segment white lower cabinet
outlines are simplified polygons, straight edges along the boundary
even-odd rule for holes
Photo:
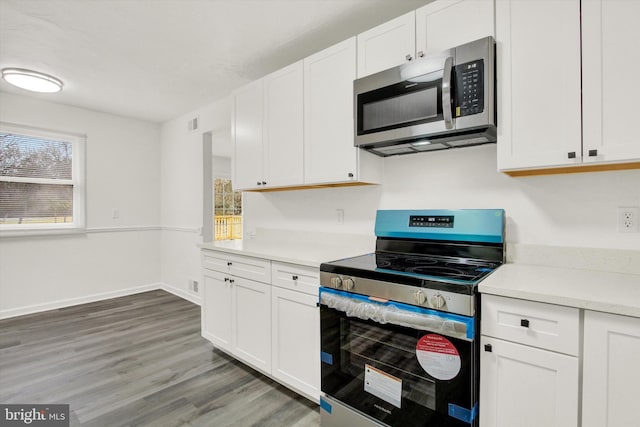
[[[271,365],[271,312],[270,307],[271,295],[271,286],[266,284],[211,270],[204,269],[204,303],[202,313],[202,336],[210,341],[218,348],[232,354],[243,361],[264,372],[269,373]]]
[[[232,352],[232,290],[229,280],[229,275],[205,268],[203,276],[203,301],[201,318],[202,322],[201,328],[202,336],[212,342],[215,346],[228,352]]]
[[[320,383],[320,333],[319,310],[316,304],[318,300],[317,295],[310,295],[277,287],[272,287],[272,328],[273,332],[272,353],[272,373],[273,377],[301,392],[315,401],[319,401]]]
[[[578,358],[507,341],[483,336],[481,340],[480,427],[569,427],[578,425],[578,383],[579,367]],[[488,345],[491,351],[485,351]]]
[[[272,266],[272,308],[272,374],[274,378],[315,401],[319,402],[320,386],[320,319],[318,306],[319,272],[317,268],[308,267],[273,261]]]
[[[203,274],[202,336],[212,342],[216,348],[221,349],[312,400],[318,403],[320,391],[320,323],[318,306],[319,270],[315,268],[226,253],[222,251],[203,250]]]
[[[271,311],[270,307],[271,293],[271,285],[240,278],[231,278],[233,319],[231,323],[233,340],[233,354],[240,359],[266,373],[270,373],[271,369]]]
[[[638,413],[638,388],[640,384],[640,363],[638,359],[640,352],[640,318],[596,312],[586,310],[584,318],[583,396],[582,407],[582,427],[627,427],[640,425]]]
[[[483,295],[482,300],[480,396],[480,427],[578,427],[579,403],[579,352],[580,318],[578,309],[488,295]]]

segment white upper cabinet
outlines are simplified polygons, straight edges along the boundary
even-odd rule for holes
[[[439,0],[421,7],[415,11],[416,39],[416,52],[419,57],[444,50],[488,36],[494,36],[494,0]]]
[[[353,81],[356,76],[356,38],[353,37],[304,59],[304,184],[314,184],[359,182],[379,182],[381,175],[381,158],[362,151],[354,147]]]
[[[584,0],[536,1],[496,0],[497,75],[498,79],[498,169],[516,175],[542,169],[555,169],[560,172],[640,167],[640,148],[636,136],[636,100],[640,95],[640,86],[636,84],[636,69],[640,64],[640,49],[636,48],[639,35],[640,2],[621,0]]]
[[[292,185],[302,185],[303,179],[303,62],[299,61],[293,64],[264,77],[264,179],[266,187]]]
[[[245,189],[254,188],[262,184],[263,178],[263,79],[251,83],[236,91],[234,95],[232,127],[234,146],[233,169],[233,184],[236,189]]]
[[[416,38],[415,25],[415,13],[413,11],[357,35],[357,78],[363,77],[401,64],[414,58],[416,54],[415,49]]]
[[[541,1],[496,0],[496,13],[498,128],[497,133],[498,169],[502,170],[569,165],[581,162],[581,92],[580,69],[580,0]]]
[[[234,93],[233,137],[235,150],[234,155],[234,187],[239,190],[270,188],[291,185],[302,185],[303,178],[303,63],[300,61],[249,84]]]
[[[583,149],[584,162],[603,162],[627,160],[640,160],[640,143],[637,133],[637,127],[640,93],[637,70],[640,65],[640,50],[638,42],[640,38],[640,2],[625,0],[582,0],[583,116],[584,120]]]

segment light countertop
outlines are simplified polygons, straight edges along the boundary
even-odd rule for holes
[[[315,233],[311,236],[307,233],[287,233],[289,234],[276,236],[272,234],[267,236],[261,236],[254,239],[220,241],[199,245],[203,249],[215,250],[235,254],[267,259],[282,262],[318,268],[322,262],[332,261],[340,259],[369,253],[375,251],[375,240],[367,236],[324,234],[320,236]]]
[[[640,317],[640,274],[638,269],[639,251],[617,251],[579,248],[574,249],[547,247],[511,246],[507,251],[509,261],[480,283],[478,288],[481,293],[516,298],[636,317]],[[212,250],[317,268],[324,262],[370,253],[375,250],[375,238],[368,236],[341,234],[296,232],[277,230],[260,230],[257,236],[251,239],[213,242],[200,245],[201,249]],[[553,260],[561,260],[565,266],[545,265],[550,252]]]
[[[521,264],[505,264],[480,283],[478,289],[482,293],[529,300],[636,317],[640,317],[640,275],[600,271]]]

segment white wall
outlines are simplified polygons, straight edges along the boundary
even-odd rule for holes
[[[158,284],[160,277],[160,128],[156,124],[43,101],[3,92],[0,96],[0,120],[4,121],[54,130],[86,134],[87,182],[87,233],[82,235],[4,238],[0,240],[0,317],[128,293]],[[113,208],[118,208],[120,213],[118,220],[111,217]]]
[[[161,161],[162,181],[161,214],[163,226],[161,264],[161,280],[172,291],[195,302],[199,302],[200,296],[189,289],[189,279],[198,280],[200,276],[200,251],[197,245],[203,241],[200,232],[203,222],[202,214],[203,198],[203,157],[203,133],[212,132],[213,154],[218,153],[217,144],[229,143],[229,132],[231,120],[230,98],[207,105],[195,111],[164,123],[161,130],[161,142],[162,150]],[[199,130],[188,132],[187,121],[195,115],[199,116]]]
[[[513,178],[496,171],[496,145],[484,146],[385,158],[384,185],[259,193],[245,192],[243,198],[243,221],[245,234],[260,228],[333,233],[372,236],[376,209],[415,209],[504,208],[507,215],[507,242],[512,243],[549,246],[640,250],[640,234],[617,233],[617,206],[640,206],[640,170],[586,173]],[[162,281],[176,292],[198,303],[200,296],[188,290],[188,280],[200,278],[200,252],[197,246],[202,240],[198,230],[202,225],[202,133],[213,131],[213,144],[228,142],[230,118],[230,98],[209,105],[164,124],[162,128],[162,217],[164,228],[162,240]],[[201,129],[191,133],[187,131],[186,120],[199,114]],[[337,209],[344,209],[344,223],[338,224]]]
[[[415,209],[504,208],[507,215],[507,241],[513,243],[558,246],[627,249],[640,250],[640,233],[617,233],[617,206],[640,206],[640,170],[570,174],[515,178],[496,172],[496,145],[487,145],[452,150],[385,158],[384,185],[377,187],[355,187],[268,193],[245,193],[243,208],[245,226],[251,229],[260,227],[364,234],[373,233],[375,209]],[[344,224],[338,224],[336,209],[345,209]]]

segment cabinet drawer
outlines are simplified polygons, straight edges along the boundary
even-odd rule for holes
[[[227,273],[229,272],[229,267],[227,264],[229,261],[228,256],[229,255],[223,252],[209,251],[203,251],[202,256],[202,264],[203,268],[216,271]]]
[[[555,305],[489,295],[482,295],[481,333],[485,335],[576,356],[579,352],[580,326],[579,309]]]
[[[230,274],[239,277],[270,284],[271,276],[270,260],[260,258],[256,258],[214,251],[204,251],[202,263],[204,268]]]
[[[319,287],[319,270],[316,268],[284,263],[272,262],[272,285],[301,292],[308,294],[317,296]]]

